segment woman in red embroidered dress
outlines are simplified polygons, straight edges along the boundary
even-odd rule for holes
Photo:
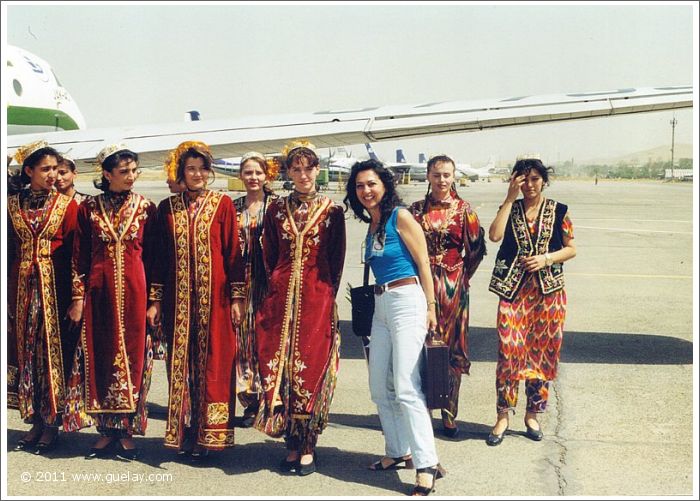
[[[261,153],[250,152],[242,157],[240,165],[240,176],[245,186],[247,194],[234,200],[238,221],[240,255],[245,267],[245,277],[246,295],[241,321],[237,333],[238,346],[236,364],[236,392],[244,410],[241,427],[252,427],[259,408],[259,401],[262,393],[259,374],[255,338],[255,315],[258,310],[267,290],[267,278],[264,266],[262,246],[263,221],[265,212],[271,203],[279,198],[271,190],[270,183],[276,176],[278,169],[276,161],[266,159]]]
[[[151,340],[146,331],[147,270],[152,254],[153,225],[156,209],[152,202],[131,190],[138,176],[138,156],[123,144],[105,147],[96,157],[102,167],[102,180],[95,185],[104,193],[84,200],[78,211],[78,224],[73,253],[73,301],[68,314],[75,323],[82,319],[81,341],[75,353],[64,419],[66,429],[74,430],[91,425],[94,419],[101,436],[86,457],[105,456],[115,452],[122,458],[134,460],[138,451],[132,438],[133,434],[144,435],[147,423],[146,399],[152,366]]]
[[[228,195],[207,190],[213,160],[209,147],[202,142],[190,141],[181,144],[171,152],[168,168],[169,177],[186,185],[186,190],[163,200],[158,209],[161,254],[154,269],[154,282],[149,296],[153,302],[148,312],[149,323],[155,327],[161,317],[161,303],[163,328],[169,349],[170,383],[165,438],[165,445],[198,460],[207,455],[209,450],[220,450],[234,445],[235,394],[234,390],[236,343],[232,321],[239,322],[244,292],[242,267],[236,267],[237,236],[236,212]]]
[[[345,223],[342,208],[316,191],[315,180],[319,173],[319,159],[307,142],[288,150],[286,161],[288,174],[294,184],[294,191],[288,196],[274,201],[267,210],[264,221],[263,250],[269,278],[268,292],[256,317],[256,336],[259,367],[264,396],[254,427],[275,438],[284,435],[288,454],[281,464],[283,471],[293,471],[302,476],[315,472],[314,452],[318,436],[326,426],[337,375],[340,338],[338,330],[335,297],[339,287],[345,255]]]
[[[545,167],[538,158],[525,158],[517,161],[513,168],[507,195],[489,229],[489,239],[494,242],[503,241],[497,255],[489,289],[500,296],[497,323],[499,338],[499,352],[496,378],[497,400],[497,421],[487,439],[487,445],[495,446],[501,443],[509,425],[509,410],[514,411],[517,402],[519,382],[525,380],[527,403],[525,418],[526,435],[536,442],[544,438],[536,415],[546,410],[549,382],[556,378],[566,310],[562,263],[576,256],[572,225],[566,205],[544,197],[542,193],[544,186],[548,185],[551,168]],[[519,190],[524,196],[517,201]]]
[[[65,401],[65,376],[70,368],[68,364],[77,340],[77,330],[66,321],[66,313],[70,300],[70,261],[78,206],[72,199],[59,193],[54,189],[60,155],[43,140],[18,149],[15,159],[23,166],[17,177],[18,185],[29,187],[8,197],[8,267],[9,271],[8,292],[8,402],[11,407],[18,407],[24,422],[33,424],[31,430],[20,439],[15,449],[31,450],[38,454],[48,451],[56,445]]]
[[[449,406],[441,411],[444,435],[455,438],[459,430],[456,424],[461,374],[469,374],[470,367],[468,337],[469,311],[469,281],[486,253],[483,229],[475,212],[468,203],[459,197],[454,185],[455,175],[455,163],[449,156],[441,155],[431,158],[427,165],[429,188],[425,199],[412,204],[411,212],[423,229],[426,236],[435,290],[438,322],[437,333],[450,347],[449,386]]]

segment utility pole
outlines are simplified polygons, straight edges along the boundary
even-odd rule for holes
[[[671,156],[671,178],[674,179],[674,149],[675,131],[675,127],[677,123],[677,121],[674,113],[674,115],[670,123],[672,127],[672,133]]]

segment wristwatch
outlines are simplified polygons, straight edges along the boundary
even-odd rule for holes
[[[545,253],[544,255],[545,261],[545,266],[548,267],[552,266],[553,262],[553,260],[550,254],[549,253]]]

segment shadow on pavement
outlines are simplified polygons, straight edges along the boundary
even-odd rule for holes
[[[692,365],[692,342],[668,336],[640,334],[613,333],[571,332],[564,331],[561,361],[567,363],[637,364],[660,365]],[[497,333],[495,328],[471,327],[469,336],[470,359],[475,362],[495,362],[497,358]],[[353,334],[350,321],[340,321],[340,328],[342,335],[341,357],[345,359],[363,359],[361,339]]]
[[[61,433],[60,442],[57,448],[45,456],[49,458],[74,459],[82,463],[76,465],[76,472],[88,465],[111,468],[121,468],[129,464],[133,467],[143,464],[158,469],[172,471],[172,463],[195,468],[215,468],[227,475],[234,476],[238,474],[253,473],[260,471],[279,471],[278,465],[286,453],[283,441],[269,439],[262,436],[259,443],[237,445],[224,451],[212,452],[203,460],[194,463],[188,456],[178,456],[175,451],[164,447],[162,437],[134,437],[140,452],[139,458],[133,461],[128,461],[114,456],[105,458],[83,459],[97,438],[97,433],[74,433]],[[379,458],[367,453],[360,453],[319,445],[317,449],[317,473],[307,478],[312,482],[317,481],[319,475],[338,479],[342,481],[386,489],[399,495],[411,492],[412,484],[403,483],[395,471],[379,472],[372,472],[367,469],[368,465]],[[23,451],[12,451],[14,445],[27,430],[7,429],[7,449],[11,459],[13,455],[32,453]],[[371,421],[373,417],[351,416],[354,418]],[[279,472],[279,476],[297,476],[293,473]],[[339,422],[344,419],[341,414],[331,417]],[[280,492],[280,495],[293,494]]]

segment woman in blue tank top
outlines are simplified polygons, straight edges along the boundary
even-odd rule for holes
[[[372,324],[369,363],[369,381],[372,400],[376,403],[385,439],[386,456],[368,467],[375,471],[394,470],[400,465],[417,468],[416,483],[411,495],[428,495],[434,490],[435,480],[443,476],[445,471],[438,462],[430,416],[421,387],[420,365],[423,344],[428,330],[436,328],[435,298],[426,241],[421,227],[406,209],[400,208],[403,204],[395,190],[392,173],[378,161],[370,160],[354,164],[347,185],[347,193],[344,201],[353,211],[357,218],[370,224],[367,237],[365,257],[369,262],[376,280],[375,291],[375,309]]]

